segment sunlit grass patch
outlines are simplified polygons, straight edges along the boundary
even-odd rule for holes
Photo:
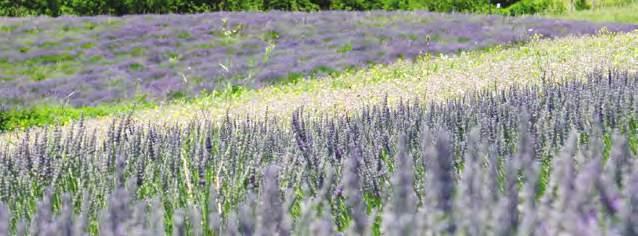
[[[611,22],[634,23],[638,23],[638,2],[636,2],[631,4],[623,6],[609,7],[598,9],[591,10],[579,11],[570,12],[553,16],[554,17],[567,19],[580,20],[594,21],[599,22]]]

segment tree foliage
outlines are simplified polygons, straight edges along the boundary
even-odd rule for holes
[[[215,11],[251,11],[274,10],[308,11],[325,10],[373,10],[377,9],[390,10],[414,10],[418,9],[445,12],[472,12],[483,11],[499,4],[504,7],[520,0],[380,0],[0,0],[0,15],[7,16],[46,15],[52,16],[69,15],[100,15],[104,14],[115,15],[160,13],[191,13]]]
[[[0,0],[0,16],[21,16],[44,15],[52,16],[69,15],[81,15],[85,16],[98,15],[156,14],[173,13],[196,13],[218,11],[263,11],[274,10],[297,11],[339,10],[359,11],[372,10],[425,10],[439,12],[464,12],[515,15],[528,15],[542,13],[562,13],[568,11],[575,11],[625,5],[638,0]]]

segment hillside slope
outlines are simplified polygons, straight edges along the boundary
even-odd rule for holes
[[[150,109],[132,110],[132,122],[163,124],[185,123],[204,117],[211,120],[219,121],[229,117],[263,117],[267,112],[270,117],[278,117],[284,120],[300,107],[305,107],[306,113],[345,112],[360,108],[368,104],[377,104],[385,99],[392,106],[400,100],[419,99],[426,101],[435,101],[449,98],[482,89],[505,89],[512,85],[535,84],[541,83],[545,77],[554,80],[564,80],[584,78],[592,72],[611,69],[638,72],[638,32],[622,34],[604,34],[582,37],[572,37],[550,40],[536,40],[528,44],[509,48],[459,54],[451,56],[425,57],[414,62],[404,60],[388,65],[379,65],[368,69],[346,73],[335,77],[327,77],[317,80],[303,80],[293,83],[252,90],[238,90],[231,93],[217,93],[192,100],[176,101]],[[101,133],[112,121],[113,115],[100,118],[84,120],[85,125]],[[15,143],[20,139],[22,132],[10,132],[0,136],[0,141]]]
[[[390,63],[400,58],[411,59],[422,53],[448,53],[526,41],[533,35],[551,38],[572,35],[594,34],[604,26],[610,31],[629,31],[638,28],[634,25],[600,24],[581,21],[567,21],[527,17],[523,18],[418,12],[375,12],[267,13],[220,13],[189,15],[146,15],[118,17],[0,18],[0,99],[5,108],[30,106],[40,104],[68,104],[74,106],[88,106],[146,98],[153,101],[195,96],[203,91],[223,90],[235,86],[258,88],[272,84],[296,80],[312,74],[319,76],[348,68]]]

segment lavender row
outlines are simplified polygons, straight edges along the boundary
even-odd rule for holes
[[[274,11],[265,13],[233,13],[225,12],[191,15],[142,15],[120,17],[4,18],[0,19],[0,101],[10,107],[25,106],[46,102],[71,104],[76,106],[93,105],[145,96],[154,99],[164,99],[195,95],[205,91],[227,88],[234,85],[258,88],[279,81],[286,81],[313,74],[319,75],[350,68],[395,61],[399,58],[414,58],[423,53],[449,53],[525,41],[536,34],[551,38],[569,35],[594,34],[604,27],[613,32],[625,32],[638,28],[634,25],[606,24],[527,17],[523,18],[418,12],[339,12],[295,13]]]
[[[381,233],[385,235],[559,235],[635,235],[638,216],[638,163],[635,158],[638,147],[638,75],[618,72],[592,74],[587,80],[545,85],[541,87],[516,87],[506,91],[477,93],[443,103],[404,102],[395,107],[384,104],[372,105],[352,115],[309,117],[300,109],[287,124],[275,118],[229,118],[218,124],[206,120],[193,122],[186,126],[139,124],[125,118],[114,120],[106,136],[98,136],[79,122],[72,127],[30,132],[17,146],[0,145],[0,233],[82,235],[86,233],[108,235],[275,235],[333,235],[337,232],[360,235]]]

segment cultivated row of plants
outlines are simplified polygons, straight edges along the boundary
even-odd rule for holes
[[[69,127],[29,132],[20,142],[0,144],[0,234],[82,235],[86,233],[106,235],[224,235],[229,234],[286,235],[293,234],[332,235],[338,231],[350,234],[419,235],[556,235],[564,233],[576,235],[634,235],[638,224],[638,171],[635,155],[638,150],[638,74],[624,72],[598,72],[583,80],[476,93],[442,103],[426,103],[413,100],[392,106],[387,104],[371,105],[357,112],[344,115],[306,116],[301,108],[286,122],[270,116],[230,118],[218,123],[204,118],[185,125],[138,123],[125,117],[113,121],[106,135],[98,135],[80,121]]]
[[[255,88],[276,83],[295,82],[311,75],[323,75],[354,67],[393,62],[400,58],[412,59],[423,54],[438,55],[528,41],[535,35],[550,38],[572,35],[592,35],[605,28],[610,32],[626,32],[635,30],[638,26],[621,24],[597,24],[588,22],[553,20],[529,17],[523,18],[418,12],[376,12],[266,13],[231,13],[227,12],[193,15],[154,15],[115,17],[11,18],[0,19],[0,98],[6,108],[28,107],[37,104],[67,104],[73,106],[94,106],[99,104],[148,98],[153,101],[193,96],[206,91],[230,90],[238,86]]]
[[[390,103],[394,103],[393,97],[439,99],[486,87],[500,88],[519,83],[534,83],[543,74],[558,75],[562,78],[584,77],[594,68],[621,68],[625,70],[638,70],[633,51],[638,47],[638,38],[635,33],[609,34],[602,30],[598,34],[581,37],[573,36],[547,40],[535,40],[534,36],[530,42],[510,47],[499,47],[450,55],[430,56],[419,57],[415,60],[399,60],[388,65],[376,65],[364,69],[347,71],[316,79],[306,78],[259,89],[248,89],[236,86],[230,86],[193,99],[188,98],[172,100],[167,104],[159,101],[149,102],[148,97],[140,96],[128,102],[104,103],[96,106],[74,107],[69,104],[33,106],[27,109],[12,109],[8,103],[0,103],[0,139],[10,134],[12,130],[20,130],[35,126],[43,126],[53,124],[65,124],[82,116],[92,119],[86,125],[90,127],[105,126],[103,121],[96,121],[95,117],[108,116],[134,110],[133,119],[159,121],[188,121],[198,113],[210,113],[212,119],[222,118],[227,110],[232,114],[263,114],[266,109],[274,115],[289,116],[295,108],[302,105],[315,110],[356,109],[364,104],[383,100],[376,94],[388,94]]]

